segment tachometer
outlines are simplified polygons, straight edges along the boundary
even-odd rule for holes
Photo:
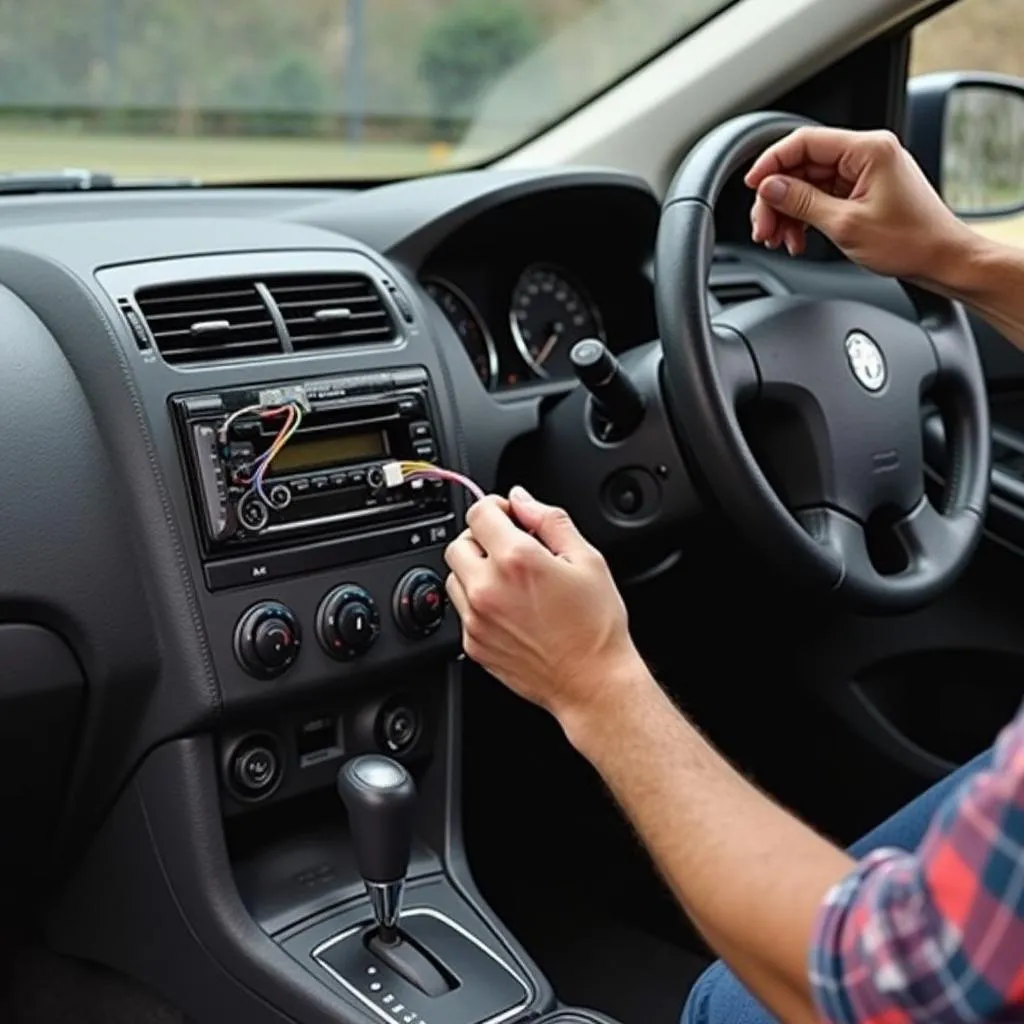
[[[532,265],[523,272],[513,290],[509,315],[512,336],[525,362],[538,376],[557,379],[572,376],[569,353],[575,343],[586,338],[605,340],[599,312],[582,290],[570,282],[560,270],[545,265]]]
[[[493,389],[497,381],[499,369],[497,351],[491,336],[472,303],[463,292],[447,281],[436,278],[423,281],[424,287],[451,323],[472,361],[480,380],[488,390]]]

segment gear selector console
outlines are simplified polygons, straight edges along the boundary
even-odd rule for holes
[[[352,849],[369,901],[339,913],[283,939],[282,945],[302,963],[315,965],[323,982],[346,993],[383,1021],[413,1024],[497,1024],[518,1014],[534,996],[528,984],[492,945],[492,938],[444,882],[416,886],[416,901],[402,910],[416,811],[416,786],[409,770],[384,755],[372,754],[349,759],[338,771],[337,790],[347,813]]]

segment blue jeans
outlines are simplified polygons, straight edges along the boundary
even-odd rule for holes
[[[988,766],[992,756],[991,749],[940,781],[849,848],[851,855],[859,859],[878,848],[895,847],[911,851],[917,848],[937,810],[964,779]],[[774,1020],[720,960],[703,973],[692,988],[682,1013],[681,1024],[771,1024]]]

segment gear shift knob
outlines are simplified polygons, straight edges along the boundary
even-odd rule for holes
[[[416,798],[415,782],[407,769],[395,761],[382,755],[362,755],[349,760],[340,767],[337,778],[337,790],[348,814],[357,865],[367,890],[382,940],[395,941],[403,891],[411,852]]]

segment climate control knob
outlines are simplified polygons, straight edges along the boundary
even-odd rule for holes
[[[235,631],[234,644],[235,653],[239,662],[248,673],[259,678],[273,678],[286,672],[298,657],[301,645],[301,629],[293,612],[285,605],[275,601],[265,601],[252,606],[240,619]]]
[[[371,595],[364,588],[351,584],[342,584],[328,593],[321,603],[316,616],[316,630],[318,638],[325,651],[333,658],[344,661],[352,660],[367,653],[376,641],[381,630],[378,609]]]
[[[421,567],[410,571],[403,576],[396,587],[393,598],[393,613],[399,627],[406,635],[414,638],[427,636],[438,630],[444,621],[446,610],[446,595],[442,579],[434,570]]]

